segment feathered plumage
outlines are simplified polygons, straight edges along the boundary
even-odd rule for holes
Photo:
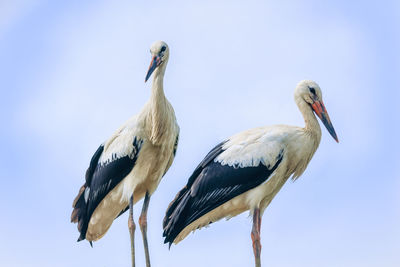
[[[260,266],[260,254],[261,250],[260,233],[261,217],[264,211],[289,177],[295,179],[303,173],[319,145],[321,136],[321,130],[313,110],[325,125],[332,136],[337,140],[337,137],[322,101],[322,96],[318,85],[311,81],[302,81],[295,89],[295,100],[304,117],[305,123],[305,128],[282,125],[255,128],[237,134],[213,148],[201,162],[190,177],[186,185],[176,196],[167,209],[163,224],[165,243],[177,243],[184,239],[189,233],[225,217],[230,218],[250,209],[253,216],[253,226],[252,235],[256,266]]]
[[[173,108],[164,95],[163,84],[163,78],[169,55],[169,48],[164,42],[160,41],[153,44],[151,50],[153,56],[146,80],[154,73],[150,99],[139,114],[131,118],[124,124],[103,144],[97,149],[92,158],[86,174],[85,184],[81,187],[78,194],[73,203],[73,211],[71,215],[71,221],[77,223],[80,234],[78,241],[86,239],[90,242],[100,239],[107,231],[115,219],[129,208],[130,210],[129,223],[131,238],[133,237],[134,224],[133,219],[133,204],[145,196],[145,202],[139,222],[145,243],[146,265],[150,265],[147,246],[146,225],[147,207],[151,196],[156,189],[161,179],[172,164],[177,149],[179,137],[179,130]],[[132,239],[132,249],[135,244]]]

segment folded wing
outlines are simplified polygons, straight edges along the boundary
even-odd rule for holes
[[[277,141],[268,148],[274,152],[269,151],[259,152],[260,144],[254,144],[261,139],[252,139],[246,142],[238,140],[234,137],[229,140],[221,143],[211,150],[195,170],[191,176],[186,186],[179,192],[174,200],[168,208],[163,223],[165,242],[171,244],[184,228],[202,216],[237,196],[265,182],[279,165],[282,159],[284,150]]]

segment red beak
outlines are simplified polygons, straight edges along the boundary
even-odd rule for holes
[[[336,142],[340,142],[339,141],[334,128],[331,122],[327,111],[322,100],[318,101],[316,101],[311,105],[313,110],[323,123],[330,134],[336,141]]]
[[[150,77],[154,70],[160,65],[161,65],[162,61],[160,57],[158,56],[153,56],[153,57],[150,64],[148,71],[145,78],[145,82],[147,82],[147,81]]]

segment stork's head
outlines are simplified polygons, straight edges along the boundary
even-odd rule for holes
[[[149,79],[152,73],[157,69],[162,68],[159,66],[164,66],[164,70],[169,57],[169,50],[168,46],[165,42],[161,41],[155,41],[151,46],[150,50],[152,57],[152,59],[147,73],[145,78],[145,82]]]
[[[339,142],[334,128],[331,122],[327,111],[322,100],[322,94],[321,90],[319,86],[316,82],[309,80],[302,80],[297,86],[295,90],[295,97],[296,101],[303,101],[308,104],[310,109],[316,114],[323,123],[330,134],[337,142]]]

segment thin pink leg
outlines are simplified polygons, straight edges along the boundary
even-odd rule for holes
[[[261,209],[257,208],[254,210],[253,217],[253,225],[251,234],[253,245],[253,250],[255,258],[255,266],[257,267],[261,267],[261,262],[260,258],[261,252],[260,231],[261,227],[261,221],[260,210]]]
[[[128,226],[130,235],[131,245],[131,253],[132,267],[135,267],[135,255],[134,238],[134,234],[136,227],[136,226],[133,219],[133,195],[132,195],[129,202],[129,211]]]
[[[147,212],[149,204],[150,198],[150,197],[147,191],[146,193],[141,214],[139,218],[139,224],[141,229],[143,240],[144,247],[145,253],[146,263],[146,267],[150,267],[150,260],[148,243],[147,236]]]

